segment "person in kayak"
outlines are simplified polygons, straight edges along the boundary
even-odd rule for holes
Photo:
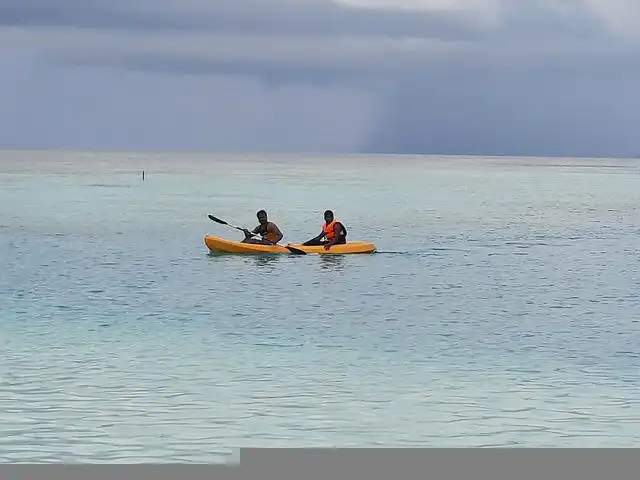
[[[257,218],[260,224],[251,231],[244,229],[245,238],[242,243],[273,245],[277,244],[284,236],[276,224],[268,220],[267,214],[265,210],[261,210],[257,212]],[[262,238],[258,239],[252,238],[252,234],[260,234]]]
[[[335,218],[333,212],[327,209],[324,213],[324,222],[322,226],[322,231],[315,237],[302,244],[306,246],[324,245],[324,249],[327,250],[333,245],[340,244],[345,244],[346,242],[347,231],[343,223]],[[322,239],[326,237],[326,241]]]

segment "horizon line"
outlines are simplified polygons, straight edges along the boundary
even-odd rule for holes
[[[348,152],[340,151],[258,151],[236,151],[197,149],[175,149],[165,148],[156,150],[136,148],[127,149],[119,148],[89,148],[17,147],[0,147],[0,154],[15,152],[25,153],[29,152],[40,153],[105,154],[172,154],[230,156],[278,156],[337,157],[389,157],[420,158],[468,158],[505,159],[509,158],[516,159],[556,159],[585,160],[589,159],[600,160],[640,160],[640,153],[633,155],[616,154],[607,156],[603,155],[567,155],[551,153],[538,155],[528,154],[496,154],[474,153],[404,153],[400,152],[396,153],[357,151]]]

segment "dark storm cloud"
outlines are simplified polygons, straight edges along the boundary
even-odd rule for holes
[[[175,74],[214,74],[255,76],[270,83],[308,83],[319,84],[349,82],[372,87],[385,77],[394,76],[406,65],[416,60],[421,61],[427,55],[431,63],[449,61],[469,49],[471,44],[428,42],[406,45],[401,41],[389,39],[326,38],[276,38],[199,35],[181,36],[122,36],[116,41],[79,32],[47,47],[45,57],[47,62],[58,65],[89,66],[111,66],[134,71],[143,70]]]
[[[0,25],[13,26],[58,26],[106,29],[147,30],[204,30],[219,33],[248,33],[252,35],[279,35],[298,34],[303,36],[322,35],[360,35],[409,36],[433,38],[479,38],[483,31],[470,16],[448,11],[423,12],[407,11],[389,8],[381,9],[354,9],[326,0],[302,0],[295,3],[285,0],[111,0],[4,0],[0,4]]]
[[[344,78],[369,76],[372,84],[378,84],[370,75],[388,75],[390,69],[401,75],[404,67],[430,63],[440,68],[461,62],[538,62],[541,55],[548,55],[551,60],[563,55],[568,41],[577,55],[596,53],[602,42],[611,43],[611,35],[603,18],[581,0],[570,0],[562,5],[571,8],[559,11],[550,0],[511,0],[500,2],[499,16],[493,21],[479,17],[470,10],[452,9],[433,11],[412,11],[389,8],[368,9],[352,8],[326,0],[305,0],[293,2],[289,0],[84,0],[4,0],[0,5],[0,22],[6,25],[57,26],[75,27],[59,31],[51,30],[43,45],[49,61],[74,65],[105,64],[127,69],[195,74],[253,74],[265,79],[290,79],[291,82],[327,80],[333,75]],[[65,30],[74,32],[74,40],[56,44],[56,36],[65,34]],[[433,40],[429,44],[416,42],[413,47],[402,44],[407,38]],[[96,40],[96,30],[108,33]],[[388,44],[390,37],[398,42],[393,47]],[[359,45],[353,45],[354,39],[361,39]],[[120,29],[120,33],[102,29]],[[124,43],[124,35],[133,35]]]
[[[114,0],[110,1],[88,0],[5,0],[0,5],[0,21],[6,24],[77,27],[58,30],[50,29],[47,39],[42,42],[47,59],[53,63],[76,65],[104,64],[126,69],[195,74],[249,74],[269,81],[325,83],[333,77],[350,80],[354,77],[368,78],[367,83],[375,86],[380,82],[371,75],[408,74],[417,66],[428,64],[442,68],[463,63],[523,64],[562,60],[572,63],[575,57],[592,56],[597,60],[607,56],[607,49],[615,39],[603,18],[579,0],[564,2],[571,9],[560,11],[549,0],[511,0],[502,2],[499,16],[493,21],[475,17],[471,11],[457,9],[423,12],[389,9],[348,8],[326,0],[302,0],[294,3],[286,0],[184,0]],[[74,41],[57,42],[56,38],[66,32]],[[407,45],[406,38],[413,38],[414,46]],[[101,29],[122,29],[119,33]],[[396,40],[396,45],[390,45],[388,39]]]
[[[183,55],[143,54],[129,54],[114,58],[90,56],[53,56],[48,59],[53,64],[83,66],[101,66],[108,65],[130,71],[141,71],[187,75],[195,75],[256,76],[265,83],[272,85],[301,84],[318,85],[345,84],[345,77],[355,77],[360,78],[366,74],[366,70],[353,67],[336,69],[336,64],[327,65],[310,63],[306,64],[293,61],[278,62],[257,59],[249,60],[229,60]]]
[[[507,0],[494,3],[500,7],[496,15],[490,14],[491,0],[486,0],[487,16],[458,8],[427,12],[386,9],[353,9],[323,0],[290,1],[284,0],[184,0],[81,1],[5,0],[0,3],[0,24],[31,27],[29,37],[11,33],[14,43],[24,45],[57,66],[110,66],[121,70],[197,76],[236,75],[259,78],[270,84],[312,84],[325,86],[328,92],[342,84],[373,93],[372,128],[361,150],[390,153],[441,153],[555,155],[626,155],[640,152],[640,140],[634,130],[640,119],[640,98],[636,91],[640,81],[640,50],[637,36],[638,7],[620,0],[596,1]],[[311,150],[322,148],[320,144],[308,144]]]
[[[425,62],[398,75],[382,97],[384,106],[364,148],[368,151],[391,153],[423,153],[509,155],[623,156],[636,155],[640,148],[636,126],[640,120],[640,95],[634,85],[640,84],[640,43],[626,29],[615,29],[623,25],[621,11],[616,12],[618,23],[598,16],[579,2],[574,2],[574,10],[557,13],[550,2],[511,2],[504,18],[507,23],[498,29],[491,41],[478,44],[475,53],[462,60],[435,67]],[[566,38],[546,35],[547,30],[560,32],[562,24],[568,28]],[[530,40],[537,32],[537,41]],[[499,36],[505,42],[495,42]]]
[[[640,151],[636,129],[639,119],[640,97],[632,91],[640,79],[640,61],[635,66],[619,70],[602,70],[586,64],[550,71],[510,71],[504,68],[490,71],[475,68],[452,70],[445,75],[426,71],[416,71],[411,81],[400,79],[385,95],[384,107],[365,147],[366,151],[389,153],[415,153],[510,155],[552,155],[583,156],[632,155]]]

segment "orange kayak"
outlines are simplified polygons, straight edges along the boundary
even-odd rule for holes
[[[204,236],[204,244],[211,252],[218,253],[249,254],[273,254],[277,253],[292,254],[289,250],[281,245],[268,245],[244,243],[226,239],[208,234]],[[309,254],[368,254],[376,252],[376,244],[364,241],[352,241],[345,244],[331,246],[330,250],[325,250],[323,246],[307,246],[296,243],[288,243],[287,245],[303,251]]]

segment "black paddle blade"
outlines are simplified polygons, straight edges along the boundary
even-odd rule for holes
[[[211,220],[220,224],[227,225],[227,222],[216,217],[210,214],[209,213],[208,218]]]
[[[285,245],[285,249],[286,247],[291,253],[300,255],[304,255],[308,254],[304,251],[291,246]]]

